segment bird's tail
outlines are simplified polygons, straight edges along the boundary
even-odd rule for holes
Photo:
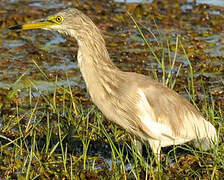
[[[204,131],[200,131],[200,134],[198,134],[198,138],[193,141],[194,146],[199,149],[201,149],[205,151],[206,151],[213,148],[218,142],[218,139],[215,127],[209,122],[205,120],[204,119]],[[203,127],[201,127],[202,128],[203,130]]]

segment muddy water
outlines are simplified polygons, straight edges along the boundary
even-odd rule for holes
[[[197,0],[195,1],[196,5],[203,4],[208,4],[218,6],[224,6],[224,2],[221,0],[211,0],[213,1],[209,0]],[[134,3],[151,3],[154,1],[150,0],[115,0],[115,2],[119,2]],[[189,3],[190,3],[194,2],[191,0],[186,1]]]
[[[57,86],[66,87],[70,86],[76,91],[80,91],[86,95],[85,85],[78,68],[76,59],[78,46],[76,40],[72,38],[63,36],[55,32],[51,32],[42,30],[34,30],[14,32],[7,30],[7,27],[45,17],[67,7],[76,7],[89,15],[102,31],[111,57],[116,65],[120,68],[126,71],[132,71],[155,77],[155,71],[160,81],[162,76],[162,70],[150,51],[145,44],[136,28],[127,13],[130,12],[139,24],[146,38],[159,58],[165,57],[165,64],[169,67],[171,61],[175,56],[176,37],[178,36],[185,48],[194,70],[194,74],[197,103],[203,102],[204,96],[209,98],[211,96],[214,98],[216,107],[224,108],[224,73],[224,47],[224,20],[223,16],[224,12],[223,1],[209,1],[210,4],[202,4],[208,1],[197,1],[195,4],[190,1],[179,3],[173,3],[173,0],[161,1],[151,1],[135,3],[128,3],[128,0],[123,4],[122,1],[110,2],[106,0],[92,1],[83,1],[49,0],[31,1],[10,0],[10,1],[0,1],[0,24],[1,28],[0,33],[0,108],[1,112],[0,121],[0,127],[8,126],[8,121],[19,115],[16,113],[17,103],[20,103],[22,114],[20,125],[24,125],[22,131],[25,132],[26,126],[29,118],[23,118],[25,111],[30,111],[30,107],[23,104],[30,102],[28,97],[32,88],[32,97],[38,97],[44,94],[52,94]],[[173,76],[178,72],[178,68],[181,64],[181,70],[176,82],[174,89],[183,95],[188,97],[186,90],[188,86],[187,82],[190,77],[188,60],[179,45],[176,61],[176,64],[172,72]],[[90,145],[90,153],[99,155],[111,167],[112,165],[110,147],[106,142],[97,146],[95,140],[92,150]],[[71,148],[67,152],[79,152],[76,154],[81,154],[83,149],[80,141],[78,140],[78,145],[74,147],[76,141],[71,131],[71,138],[74,142],[74,144],[69,142]],[[12,122],[12,127],[5,133],[7,137],[16,139],[19,135],[15,133],[20,131],[19,127],[14,127]],[[50,125],[53,129],[58,120],[50,110]],[[46,126],[46,117],[40,117],[41,121],[45,126],[38,126],[40,129]],[[43,109],[41,106],[37,113],[41,116]],[[13,97],[13,92],[18,95],[11,99],[5,97]],[[154,33],[156,40],[149,31],[149,30]],[[102,168],[101,164],[94,169]],[[165,73],[169,74],[169,68]],[[21,103],[20,98],[25,100]],[[127,170],[131,168],[126,165]],[[90,102],[85,102],[84,106]]]
[[[138,1],[138,3],[128,3],[132,0],[123,2],[119,0],[115,2],[101,1],[85,1],[78,3],[67,1],[26,1],[0,1],[1,24],[0,43],[0,89],[9,89],[18,88],[25,96],[28,88],[31,86],[27,80],[32,81],[41,93],[48,93],[53,91],[56,77],[57,77],[57,83],[61,86],[68,86],[67,79],[71,80],[71,85],[83,88],[85,87],[78,69],[76,60],[77,48],[77,44],[75,40],[69,37],[65,37],[55,32],[50,32],[42,30],[33,30],[21,32],[11,32],[6,29],[9,26],[41,18],[67,7],[74,6],[82,10],[89,15],[102,31],[104,35],[110,55],[117,66],[124,70],[134,71],[148,75],[152,75],[152,70],[157,71],[161,76],[161,68],[147,48],[144,43],[130,18],[126,14],[128,10],[141,24],[153,31],[160,42],[166,44],[169,41],[171,50],[170,55],[174,57],[174,48],[177,34],[181,37],[195,72],[196,86],[200,94],[201,89],[199,81],[202,79],[206,80],[205,85],[209,92],[219,101],[223,99],[223,59],[224,51],[223,47],[224,41],[223,25],[224,23],[223,14],[224,10],[223,5],[223,0],[209,1],[204,0],[198,1],[194,4],[190,1],[181,4],[175,3],[172,5],[167,1],[163,3],[155,1]],[[189,69],[187,61],[181,50],[177,56],[177,64],[173,72],[175,75],[180,64],[182,65],[179,82],[177,82],[176,90],[185,93],[185,87],[182,89],[182,84],[187,78]],[[161,57],[160,48],[148,31],[143,29],[147,39],[155,48],[157,52]],[[48,80],[44,77],[39,68],[46,73]],[[105,8],[110,8],[110,10],[105,11]],[[157,24],[153,23],[153,18]],[[15,82],[20,78],[19,82]]]

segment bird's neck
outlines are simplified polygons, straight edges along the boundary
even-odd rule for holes
[[[112,62],[107,51],[104,40],[100,34],[97,34],[92,37],[86,37],[85,41],[79,41],[78,60],[79,67],[86,84],[87,88],[94,103],[96,104],[105,98],[112,93],[114,93],[112,89],[116,89],[119,85],[119,80],[118,82],[120,72],[121,72]]]

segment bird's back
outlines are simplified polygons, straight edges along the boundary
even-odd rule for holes
[[[134,132],[134,134],[138,134],[143,136],[148,135],[148,139],[160,140],[162,146],[168,146],[174,144],[179,144],[196,139],[200,139],[205,138],[215,140],[217,137],[215,128],[211,124],[210,122],[206,121],[203,117],[191,103],[174,91],[153,80],[148,77],[136,73],[126,72],[122,72],[121,78],[123,76],[125,80],[119,86],[121,106],[131,110],[133,114],[131,115],[132,119],[128,119],[128,123],[125,123],[125,127],[123,123],[118,123],[122,126],[127,129],[131,131],[141,131],[142,132]]]

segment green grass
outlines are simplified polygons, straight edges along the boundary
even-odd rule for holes
[[[150,51],[159,65],[162,73],[158,74],[153,70],[154,77],[161,80],[164,85],[174,89],[182,72],[181,64],[176,65],[177,54],[182,52],[189,65],[189,72],[185,86],[190,100],[216,128],[219,135],[219,145],[210,151],[206,152],[195,149],[189,145],[176,146],[168,150],[164,153],[160,164],[156,164],[156,160],[150,149],[149,145],[145,144],[143,155],[137,152],[133,140],[132,136],[119,127],[107,121],[95,106],[89,103],[85,106],[86,98],[85,93],[82,94],[82,98],[76,97],[76,90],[70,86],[69,79],[67,88],[61,87],[57,85],[58,78],[55,81],[55,91],[50,93],[44,94],[40,92],[41,96],[36,97],[32,94],[39,91],[34,82],[27,80],[27,85],[23,90],[30,96],[21,100],[19,88],[15,88],[8,92],[8,100],[5,104],[4,111],[1,112],[1,119],[2,125],[0,128],[1,147],[0,152],[0,178],[9,179],[117,179],[164,179],[168,178],[187,179],[219,179],[224,176],[224,148],[223,135],[224,123],[223,110],[215,102],[213,97],[206,90],[203,80],[199,81],[203,91],[204,97],[202,102],[198,104],[195,90],[194,71],[186,52],[180,37],[176,38],[174,51],[172,56],[169,41],[164,43],[159,41],[149,28],[148,30],[152,35],[160,48],[159,52],[154,49],[149,43],[142,32],[135,20],[132,19]],[[47,75],[41,69],[35,61],[33,61],[35,66],[39,69],[48,82],[50,80]],[[23,74],[15,83],[19,83],[23,78]],[[178,67],[174,75],[174,67]],[[127,171],[128,164],[131,168]]]

